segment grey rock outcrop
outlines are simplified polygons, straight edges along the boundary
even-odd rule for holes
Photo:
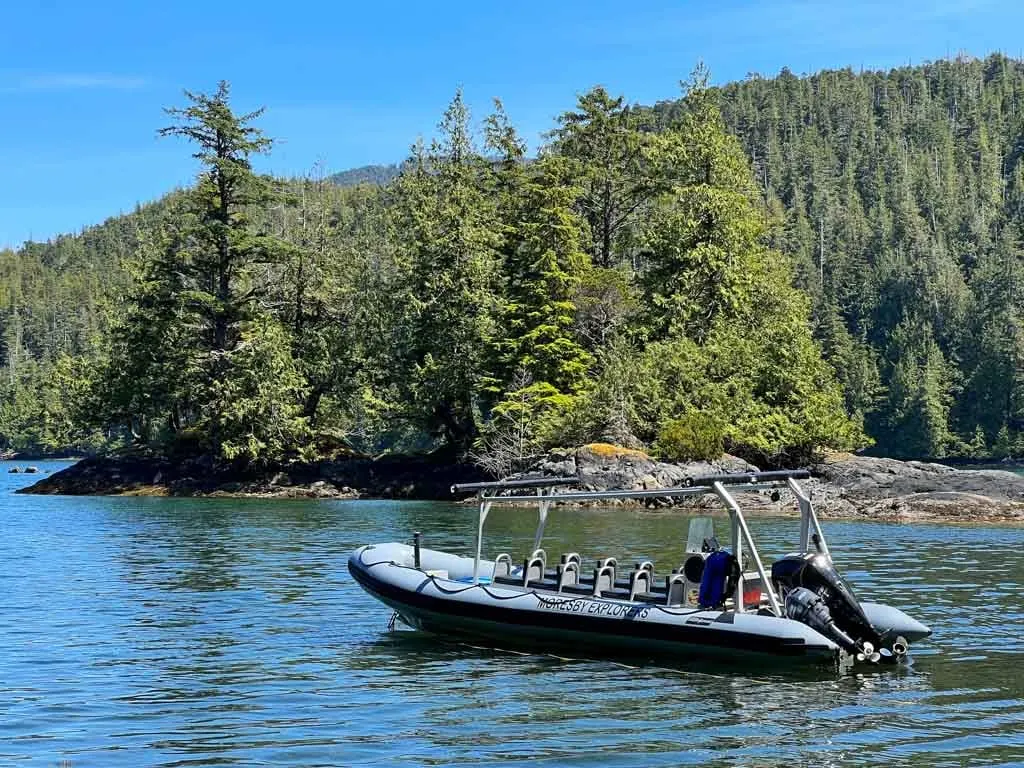
[[[137,453],[84,459],[18,492],[84,495],[111,494],[194,496],[215,495],[328,499],[362,497],[451,500],[450,485],[486,479],[479,468],[446,456],[412,456],[355,457],[311,464],[294,463],[245,472],[216,468],[206,456],[175,462],[165,457]],[[1009,471],[956,469],[945,465],[835,453],[811,467],[812,479],[802,481],[821,516],[903,521],[923,520],[1024,522],[1024,476]],[[728,454],[713,462],[663,463],[637,450],[599,443],[551,452],[524,474],[579,478],[578,488],[585,490],[654,490],[685,485],[688,479],[710,474],[756,472],[757,467]],[[795,514],[794,500],[785,488],[776,493],[744,494],[743,509],[771,514]],[[618,502],[656,507],[669,506],[674,500],[659,497]],[[712,495],[682,502],[712,508],[721,506]]]
[[[573,449],[555,449],[530,469],[524,476],[579,477],[578,489],[590,491],[621,490],[655,490],[685,485],[688,479],[705,475],[732,472],[757,472],[757,468],[742,459],[726,454],[714,462],[671,463],[658,461],[641,451],[602,443],[596,443]],[[668,505],[668,500],[656,501],[648,500],[647,505]],[[640,503],[635,500],[617,503]]]
[[[809,468],[813,477],[802,482],[821,517],[899,520],[1024,521],[1024,476],[1008,471],[958,469],[940,464],[835,453]],[[685,485],[687,479],[709,474],[757,472],[758,468],[743,460],[726,454],[714,462],[669,463],[657,461],[643,452],[604,444],[595,444],[572,449],[554,451],[524,474],[579,477],[581,490],[650,490]],[[744,509],[775,514],[796,513],[795,500],[785,488],[776,494],[762,493],[743,497]],[[669,499],[617,502],[661,506],[673,504]],[[706,505],[714,500],[704,499]]]
[[[969,521],[1003,520],[1008,521],[1024,520],[1024,476],[1010,471],[994,469],[959,469],[940,464],[836,453],[811,468],[815,477],[806,484],[815,499],[817,509],[824,516],[911,520],[950,519]]]

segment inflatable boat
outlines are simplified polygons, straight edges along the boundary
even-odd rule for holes
[[[351,553],[348,571],[366,592],[390,607],[405,625],[454,638],[481,641],[501,647],[511,646],[581,654],[623,654],[635,658],[674,658],[768,659],[828,665],[844,671],[858,664],[898,663],[906,658],[910,643],[928,636],[931,629],[893,606],[859,601],[837,570],[810,500],[798,483],[809,475],[800,471],[715,475],[694,478],[684,487],[641,491],[557,492],[580,481],[575,478],[543,478],[456,485],[452,493],[475,493],[479,504],[474,556],[464,556],[422,548],[418,532],[411,543],[368,544]],[[622,564],[607,555],[589,563],[577,552],[565,552],[555,560],[541,547],[549,509],[563,503],[593,503],[622,498],[678,498],[714,494],[728,511],[732,539],[727,548],[715,539],[711,517],[692,519],[685,549],[660,575],[653,562]],[[764,566],[734,493],[790,490],[800,511],[799,550]],[[518,563],[507,553],[483,559],[484,524],[494,503],[537,506],[539,518],[532,551]]]

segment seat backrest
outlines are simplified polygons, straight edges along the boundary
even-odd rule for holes
[[[639,568],[630,573],[630,600],[635,600],[637,593],[647,593],[651,591],[652,581],[652,575],[650,570]]]
[[[536,549],[530,554],[530,559],[540,559],[543,563],[545,568],[547,563],[547,557],[546,553],[544,549]]]
[[[526,559],[524,566],[523,573],[523,585],[527,586],[530,581],[543,579],[545,566],[544,561],[537,557]]]
[[[599,559],[597,563],[597,569],[610,568],[612,573],[612,582],[616,578],[615,574],[617,567],[617,559],[613,557],[609,557],[607,558]]]
[[[506,577],[510,575],[512,568],[512,562],[511,557],[508,553],[503,553],[498,555],[495,561],[492,576],[492,580],[500,576]]]
[[[686,580],[684,575],[674,572],[666,577],[666,604],[670,606],[683,604],[685,600]]]
[[[582,565],[582,558],[577,552],[571,552],[562,554],[560,561],[562,564],[566,564],[570,562],[575,562],[578,566]]]
[[[561,592],[566,585],[579,585],[579,565],[576,561],[571,561],[566,563],[556,566],[558,582],[558,591]]]
[[[613,589],[615,580],[615,572],[613,566],[609,565],[604,565],[594,570],[594,581],[593,596],[600,596],[603,591]]]

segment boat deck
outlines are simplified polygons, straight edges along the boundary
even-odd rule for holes
[[[489,583],[529,591],[617,600],[670,607],[698,607],[697,593],[700,581],[700,573],[686,575],[685,563],[667,575],[656,575],[651,562],[638,563],[623,576],[615,558],[600,558],[590,573],[580,573],[578,558],[576,569],[566,569],[566,560],[579,555],[563,555],[562,562],[555,568],[544,567],[542,577],[537,557],[530,558],[521,566],[507,573],[495,574],[488,579]],[[767,601],[767,596],[761,592],[761,584],[757,572],[744,573],[745,582],[744,603],[746,609],[756,609]],[[731,598],[724,603],[727,609],[735,602]],[[529,579],[524,576],[533,566],[534,572]],[[703,558],[698,553],[689,553],[697,558],[703,563]],[[498,563],[508,555],[500,555]]]

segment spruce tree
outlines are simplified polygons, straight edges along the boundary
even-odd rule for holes
[[[617,260],[616,240],[634,220],[637,213],[652,193],[652,180],[646,165],[645,155],[647,140],[636,111],[625,104],[623,97],[612,97],[604,87],[597,86],[579,97],[576,110],[563,113],[559,118],[559,126],[553,133],[557,151],[573,161],[575,173],[581,192],[577,206],[590,227],[593,263],[603,268],[614,266]]]
[[[400,382],[411,419],[432,434],[441,435],[447,444],[461,450],[470,446],[478,434],[486,382],[493,378],[487,368],[495,334],[494,320],[498,302],[495,292],[502,233],[494,199],[486,194],[482,178],[490,170],[476,148],[466,106],[459,91],[447,109],[439,126],[440,136],[428,149],[418,144],[396,185],[395,197],[408,240],[410,318],[406,337],[402,342],[403,373]]]
[[[547,382],[559,392],[570,394],[580,390],[591,358],[576,340],[573,330],[576,308],[573,300],[589,261],[581,246],[581,221],[571,208],[579,192],[571,183],[569,165],[559,156],[549,156],[538,161],[525,182],[523,208],[510,236],[510,245],[504,267],[507,278],[505,293],[503,358],[506,370],[526,370],[536,382]]]
[[[732,318],[748,303],[763,253],[766,231],[765,218],[758,205],[747,160],[736,140],[727,133],[713,94],[707,89],[706,74],[699,70],[688,86],[685,115],[678,122],[656,137],[652,153],[666,189],[656,200],[653,211],[644,223],[645,260],[641,279],[648,302],[650,330],[655,339],[681,334],[702,340],[717,320]]]
[[[253,172],[251,156],[269,151],[271,140],[251,124],[262,111],[238,115],[230,108],[228,83],[222,81],[213,95],[186,92],[190,106],[166,110],[177,122],[159,132],[161,136],[184,137],[197,146],[194,156],[203,166],[195,187],[182,195],[179,206],[167,218],[163,233],[148,253],[142,251],[139,287],[131,298],[117,333],[118,343],[110,368],[110,400],[127,423],[144,427],[136,435],[145,439],[172,439],[188,429],[192,442],[221,458],[251,460],[280,456],[282,446],[303,441],[307,423],[301,416],[302,385],[290,376],[280,382],[262,381],[258,387],[241,384],[258,379],[257,366],[288,353],[287,341],[265,316],[258,303],[267,291],[268,266],[280,262],[289,244],[254,224],[256,214],[281,199],[277,182]],[[266,411],[268,419],[240,417],[238,409]],[[253,356],[252,347],[261,350],[261,356]]]

